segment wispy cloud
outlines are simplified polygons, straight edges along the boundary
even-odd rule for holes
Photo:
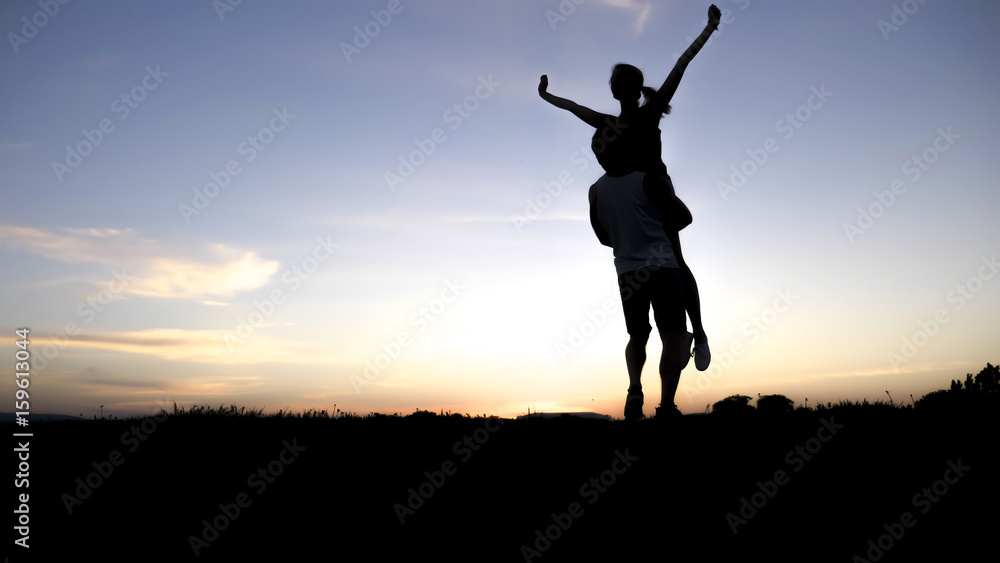
[[[110,372],[102,369],[86,368],[82,370],[69,372],[62,372],[55,376],[58,379],[65,379],[65,383],[70,383],[81,385],[122,388],[135,390],[150,389],[164,389],[170,386],[168,381],[157,378],[137,378],[131,375]]]
[[[247,292],[266,285],[271,275],[279,270],[279,262],[262,260],[253,252],[240,253],[226,246],[214,246],[211,253],[215,260],[209,263],[195,263],[173,258],[154,259],[145,267],[140,278],[128,285],[129,293],[154,297],[184,299],[201,299],[205,296],[215,296],[230,297],[239,292]]]
[[[806,383],[827,382],[835,380],[851,379],[892,378],[902,380],[912,380],[914,376],[925,375],[935,375],[945,373],[957,373],[972,366],[972,362],[960,361],[953,361],[949,362],[935,362],[916,363],[895,369],[886,367],[873,367],[866,369],[861,369],[827,372],[810,373],[794,376],[778,377],[766,380],[771,384],[790,383]]]
[[[140,239],[136,232],[130,229],[121,230],[113,229],[65,229],[53,230],[13,225],[0,225],[1,229],[9,235],[5,242],[16,248],[66,263],[88,263],[119,264],[140,259],[144,256],[155,255],[161,251],[155,241]]]
[[[121,296],[134,295],[173,299],[192,299],[201,301],[229,297],[241,292],[251,291],[267,284],[270,277],[278,271],[280,263],[262,258],[252,251],[241,250],[222,244],[206,244],[200,248],[185,249],[144,237],[132,229],[67,228],[51,230],[0,224],[0,230],[7,234],[3,245],[67,263],[100,263],[122,272],[124,288],[118,291]]]
[[[272,362],[286,364],[339,365],[343,360],[325,346],[305,343],[271,336],[264,331],[264,327],[259,327],[253,338],[236,353],[230,351],[225,340],[226,332],[221,330],[192,330],[160,328],[123,332],[84,333],[72,337],[66,355],[88,355],[105,351],[151,356],[163,360],[224,365],[246,365]],[[42,337],[38,343],[59,343]]]
[[[652,4],[647,2],[641,2],[637,0],[600,0],[603,4],[628,11],[636,13],[636,20],[634,25],[635,35],[637,38],[643,32],[644,27],[650,16],[652,11]]]
[[[103,402],[105,414],[152,413],[161,408],[170,409],[171,397],[198,397],[187,402],[196,403],[205,398],[251,393],[265,388],[269,384],[263,376],[234,376],[230,375],[186,377],[166,377],[149,376],[137,377],[133,374],[120,373],[97,368],[78,369],[58,371],[52,370],[46,372],[47,381],[83,404],[92,403],[94,407]]]

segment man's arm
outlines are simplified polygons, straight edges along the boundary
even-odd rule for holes
[[[546,75],[542,75],[538,89],[540,95],[544,100],[561,109],[566,109],[588,124],[596,128],[601,128],[611,116],[597,112],[567,99],[558,97],[547,92],[548,81]]]
[[[598,209],[596,184],[591,186],[589,193],[590,211],[590,219],[592,227],[597,237],[602,244],[609,247],[613,247],[611,243],[610,238],[600,221],[598,217],[597,209]]]
[[[714,4],[709,7],[709,20],[704,30],[699,36],[679,58],[674,67],[658,91],[653,101],[657,107],[666,107],[670,102],[689,63],[698,53],[718,27],[721,19],[721,11]]]

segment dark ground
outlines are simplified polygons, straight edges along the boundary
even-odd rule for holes
[[[30,550],[8,543],[10,561],[88,559],[142,561],[264,561],[276,556],[287,560],[444,561],[599,561],[621,560],[722,561],[749,558],[771,561],[924,561],[996,561],[995,535],[1000,497],[997,410],[976,409],[931,411],[870,406],[795,413],[781,417],[700,415],[659,423],[566,419],[498,421],[480,418],[430,416],[309,419],[174,415],[159,419],[32,422],[29,488],[13,489],[8,506],[18,507],[14,493],[30,493]],[[409,513],[402,508],[422,484],[426,498]],[[737,521],[744,498],[759,505]],[[17,452],[7,466],[16,474]],[[9,437],[18,427],[1,425]],[[262,467],[270,483],[255,475]],[[200,539],[197,558],[191,538]]]

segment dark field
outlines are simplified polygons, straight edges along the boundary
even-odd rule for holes
[[[996,408],[981,404],[933,408],[895,408],[884,405],[853,405],[769,416],[754,412],[739,416],[705,415],[636,423],[575,419],[500,420],[419,413],[405,417],[265,417],[183,413],[152,419],[32,422],[29,487],[13,491],[29,493],[30,534],[28,551],[8,542],[10,561],[35,560],[175,561],[180,560],[263,561],[268,559],[342,561],[597,561],[623,560],[716,561],[750,558],[772,561],[994,561],[999,491]]]

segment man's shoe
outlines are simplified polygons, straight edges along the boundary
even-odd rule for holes
[[[624,414],[626,420],[638,420],[644,417],[642,410],[644,399],[643,395],[640,391],[636,393],[629,393],[627,397]]]
[[[657,420],[673,419],[682,417],[683,415],[676,405],[671,406],[673,407],[657,407],[655,416]]]

